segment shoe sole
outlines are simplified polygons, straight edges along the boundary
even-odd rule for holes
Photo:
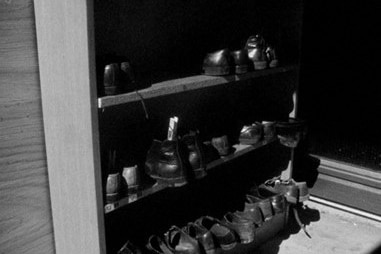
[[[230,250],[234,248],[236,246],[237,242],[234,242],[234,243],[223,245],[221,244],[220,246],[222,250]]]
[[[164,178],[156,176],[152,176],[151,174],[151,177],[157,181],[159,185],[166,185],[170,187],[180,187],[188,183],[185,177],[171,178]]]
[[[247,145],[253,145],[259,142],[260,140],[260,138],[256,139],[245,139],[239,138],[239,140],[240,144]]]
[[[271,68],[274,68],[278,66],[278,60],[273,60],[269,63],[269,67]]]
[[[230,73],[230,67],[228,66],[225,66],[221,67],[203,67],[204,74],[207,75],[216,76],[225,75],[229,75]]]
[[[193,170],[195,179],[199,179],[203,178],[207,175],[207,171],[206,173],[205,168],[201,168]]]
[[[118,193],[112,193],[110,194],[106,194],[106,202],[108,203],[112,203],[118,201],[120,198],[120,194]]]

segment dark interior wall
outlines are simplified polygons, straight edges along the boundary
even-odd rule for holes
[[[202,61],[206,53],[223,48],[238,49],[243,47],[248,37],[257,33],[262,33],[267,40],[278,47],[280,58],[285,62],[291,62],[297,59],[299,46],[301,6],[300,1],[252,1],[246,0],[238,1],[164,1],[144,0],[112,1],[95,1],[95,30],[97,55],[114,54],[128,58],[136,65],[138,70],[144,72],[155,72],[200,73]]]
[[[311,151],[316,154],[375,170],[381,170],[381,157],[380,132],[381,124],[379,120],[381,106],[379,66],[380,46],[378,23],[380,8],[378,1],[350,1],[345,3],[328,1],[305,1],[303,33],[302,42],[302,53],[300,87],[300,101],[299,108],[300,116],[307,119],[310,123]]]
[[[371,130],[369,133],[373,134],[380,126],[377,120],[381,106],[381,99],[379,91],[379,74],[378,65],[380,39],[376,21],[380,12],[380,7],[377,1],[350,1],[345,3],[328,1],[305,1],[302,47],[302,67],[300,85],[301,94],[300,99],[300,112],[316,124],[320,122],[344,127],[352,132]]]
[[[37,253],[46,254],[54,253],[53,227],[52,223],[44,138],[38,65],[33,1],[13,0],[11,1],[0,1],[0,253],[15,254],[33,254]]]

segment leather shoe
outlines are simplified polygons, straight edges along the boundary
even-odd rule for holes
[[[223,220],[226,225],[237,233],[240,238],[240,243],[246,244],[254,241],[255,230],[255,226],[254,222],[247,218],[239,216],[238,214],[229,212],[224,215]]]
[[[210,53],[208,53],[204,59],[203,64],[203,73],[206,75],[217,76],[224,75],[228,75],[231,73],[232,59],[230,52],[228,49],[223,49]]]
[[[252,145],[257,143],[262,139],[263,135],[263,125],[260,123],[256,122],[251,125],[244,125],[240,132],[239,141],[241,144]]]
[[[224,250],[228,250],[232,249],[236,246],[237,242],[237,238],[234,231],[225,225],[222,222],[215,218],[208,216],[203,216],[196,220],[195,224],[196,223],[203,226],[204,227],[212,233],[216,239],[220,247]]]
[[[248,56],[248,52],[247,49],[242,49],[231,52],[231,53],[233,60],[234,69],[234,73],[239,74],[247,73],[249,71],[251,62]]]
[[[178,187],[183,185],[187,183],[187,169],[184,163],[185,153],[183,148],[181,144],[178,140],[165,140],[161,142],[157,140],[154,140],[147,154],[145,165],[146,173],[156,180],[158,183],[163,184],[174,187]]]
[[[306,182],[297,182],[293,179],[285,180],[281,180],[279,176],[266,181],[257,188],[261,189],[263,191],[267,191],[274,194],[279,194],[284,195],[288,202],[294,204],[300,203],[305,201],[309,199],[309,191]]]
[[[266,53],[270,68],[274,68],[278,66],[279,64],[278,58],[274,47],[270,45],[268,46],[267,47],[265,53],[266,51]]]
[[[173,253],[168,247],[163,240],[159,236],[155,235],[151,235],[148,240],[146,247],[151,253],[156,254],[173,254]]]
[[[183,230],[192,237],[196,239],[202,247],[204,252],[208,254],[215,254],[216,252],[216,248],[214,242],[213,236],[211,232],[201,225],[193,222],[189,222],[184,228]]]
[[[248,58],[252,60],[254,65],[254,69],[257,70],[266,69],[268,64],[268,61],[267,56],[265,50],[265,42],[262,36],[258,34],[254,36],[250,36],[247,41],[245,47],[248,51]]]
[[[139,248],[129,241],[127,241],[117,253],[118,254],[142,254],[142,252]]]
[[[192,131],[188,134],[184,135],[181,139],[181,141],[187,149],[188,161],[193,171],[194,176],[197,180],[207,175],[206,168],[205,156],[204,152],[203,145],[201,141],[197,132]]]
[[[190,236],[177,226],[172,226],[165,234],[165,240],[168,247],[173,253],[180,254],[201,254],[201,252],[199,246],[198,241]]]

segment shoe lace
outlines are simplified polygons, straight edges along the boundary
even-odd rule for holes
[[[149,118],[149,115],[147,110],[143,96],[137,91],[139,90],[135,90],[135,92],[138,96],[142,105],[145,115],[145,117],[148,121]]]
[[[296,221],[300,227],[304,232],[307,236],[307,237],[311,238],[310,234],[308,233],[306,229],[306,225],[301,222],[297,209],[297,207],[296,206],[292,206],[292,211],[293,209],[294,216],[296,220]]]

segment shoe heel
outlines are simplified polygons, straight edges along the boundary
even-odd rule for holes
[[[266,69],[267,67],[267,61],[254,61],[254,68],[255,70],[259,70]]]

